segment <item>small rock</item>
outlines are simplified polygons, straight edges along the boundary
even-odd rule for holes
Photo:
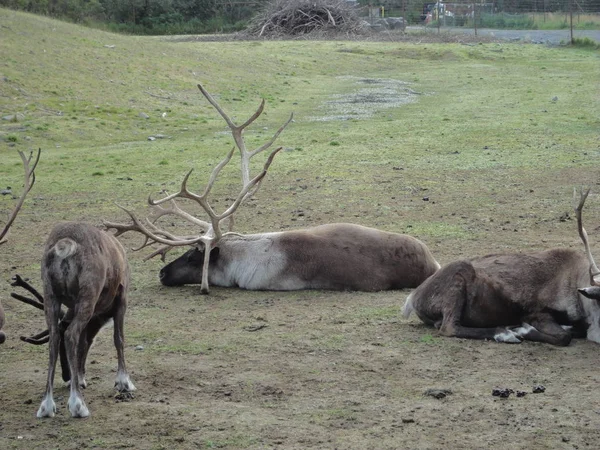
[[[0,194],[3,195],[12,195],[12,192],[11,187],[8,187],[5,189],[0,190]]]
[[[523,397],[527,395],[527,392],[523,391],[521,391],[517,390],[516,392],[516,396],[519,397]]]
[[[149,115],[143,112],[140,112],[139,115],[139,117],[146,119],[149,119],[150,117]]]
[[[423,197],[423,201],[429,201],[429,197],[425,196],[427,197]]]
[[[135,348],[136,351],[142,351],[144,350],[144,346],[142,345],[137,345]]]
[[[555,95],[552,99],[552,102],[557,102],[558,101],[558,97],[556,96]]]
[[[402,418],[402,423],[415,423],[415,420],[412,418]]]
[[[149,136],[148,139],[150,141],[154,141],[157,139],[153,136]]]

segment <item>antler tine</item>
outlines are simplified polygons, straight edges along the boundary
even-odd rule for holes
[[[117,204],[117,206],[128,214],[132,220],[134,224],[122,224],[103,221],[105,226],[110,229],[123,230],[123,233],[127,231],[136,231],[141,233],[155,242],[171,246],[193,245],[201,241],[201,237],[195,237],[191,238],[187,237],[179,237],[160,229],[148,221],[145,225],[139,220],[135,214],[124,207]],[[149,228],[153,230],[151,232]]]
[[[594,286],[595,284],[594,276],[600,274],[600,270],[597,266],[594,259],[589,245],[587,232],[583,226],[582,219],[582,211],[586,200],[590,192],[590,188],[586,188],[585,192],[582,186],[580,193],[579,203],[575,208],[578,230],[579,235],[584,245],[585,250],[590,266],[589,270],[592,283]],[[577,191],[574,187],[574,199],[576,199]]]
[[[35,345],[42,345],[49,342],[49,330],[45,330],[35,335],[33,335],[29,337],[24,336],[20,336],[20,339],[25,342]]]
[[[200,83],[197,86],[204,96],[209,102],[219,113],[222,117],[227,123],[230,128],[238,128],[231,120],[227,114],[223,110],[220,106],[209,93],[205,89]]]
[[[239,205],[246,197],[249,191],[254,187],[256,187],[256,189],[253,193],[257,190],[262,179],[266,176],[268,169],[273,161],[275,156],[278,152],[282,150],[282,146],[272,151],[265,163],[262,171],[246,184],[239,194],[234,202],[227,210],[217,217],[220,220],[232,214],[237,209]]]
[[[293,114],[292,112],[288,120],[280,127],[269,141],[256,149],[248,154],[250,158],[270,147],[287,126],[293,119]]]
[[[212,172],[206,187],[202,195],[202,198],[206,198],[210,191],[217,177],[221,171],[224,166],[228,164],[232,157],[235,150],[233,147],[228,153],[224,159],[214,168]]]
[[[195,195],[187,190],[187,182],[190,176],[194,169],[190,169],[183,179],[180,190],[173,194],[168,195],[160,200],[153,200],[150,195],[148,198],[148,204],[152,206],[156,206],[179,197],[192,198],[187,196]]]
[[[4,227],[0,233],[0,245],[6,242],[5,236],[8,232],[18,213],[24,204],[25,198],[33,186],[36,179],[35,174],[35,170],[40,159],[41,153],[41,148],[39,148],[33,164],[31,164],[33,157],[33,150],[30,154],[28,159],[22,151],[18,152],[22,160],[24,168],[24,189],[15,207],[9,217]]]
[[[32,299],[16,293],[11,293],[10,296],[15,299],[41,310],[44,310],[44,304],[39,302],[39,301]]]
[[[42,295],[39,292],[39,291],[21,277],[21,276],[17,274],[13,277],[13,281],[11,284],[12,287],[22,287],[35,296],[39,303],[43,304],[44,300]]]
[[[152,220],[154,223],[163,216],[168,215],[176,215],[204,228],[208,228],[210,225],[209,223],[198,218],[188,213],[180,208],[177,204],[173,198],[170,202],[172,206],[169,208],[165,208],[159,205],[155,205],[155,210],[151,213],[152,217]]]
[[[158,255],[160,255],[160,259],[164,262],[165,261],[166,253],[171,250],[173,249],[173,247],[168,245],[164,245],[143,259],[143,261],[147,261],[153,258]]]

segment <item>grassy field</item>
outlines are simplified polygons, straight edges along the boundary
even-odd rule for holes
[[[44,384],[48,349],[28,346],[16,337],[44,328],[42,316],[9,299],[11,277],[18,272],[38,285],[41,248],[52,225],[63,220],[126,220],[115,202],[145,214],[146,196],[177,189],[186,171],[195,168],[189,185],[200,192],[212,168],[233,145],[224,122],[195,87],[201,82],[235,120],[242,123],[266,99],[265,112],[245,135],[250,148],[263,144],[293,111],[295,119],[277,141],[283,147],[255,199],[237,212],[237,231],[255,232],[345,221],[410,234],[426,242],[440,263],[496,251],[522,251],[560,246],[581,247],[570,212],[573,186],[593,186],[584,217],[594,249],[599,250],[600,54],[594,50],[502,43],[455,43],[320,41],[268,42],[189,42],[111,34],[0,8],[0,189],[10,185],[17,196],[22,186],[22,167],[16,150],[43,149],[35,185],[9,236],[9,243],[2,246],[0,297],[7,314],[7,341],[0,349],[0,448],[8,448],[570,448],[592,448],[599,438],[597,345],[581,341],[564,350],[537,344],[510,346],[438,338],[433,330],[398,315],[407,292],[375,293],[290,292],[282,293],[214,289],[210,297],[198,296],[198,288],[168,289],[158,286],[159,260],[141,261],[146,252],[130,253],[133,282],[126,326],[128,362],[138,391],[133,402],[116,404],[111,391],[115,360],[108,332],[91,352],[90,385],[85,394],[93,416],[87,421],[73,421],[66,412],[67,389],[59,387],[59,417],[45,422],[34,418]],[[502,403],[488,395],[496,384],[523,386],[538,382],[548,385],[547,394]],[[238,170],[228,167],[214,191],[215,205],[225,205],[239,188]],[[440,402],[420,395],[429,387],[450,387],[455,394]],[[0,211],[9,211],[15,201],[8,195],[0,197]],[[258,333],[246,330],[256,322],[270,325]],[[122,241],[131,248],[140,240],[126,235]]]

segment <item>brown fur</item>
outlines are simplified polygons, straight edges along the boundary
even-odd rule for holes
[[[297,274],[315,287],[342,290],[374,291],[412,287],[416,287],[437,270],[438,266],[428,248],[420,241],[408,235],[392,233],[357,225],[341,223],[323,225],[309,229],[286,232],[276,245],[289,256],[288,265],[285,272]]]
[[[444,267],[415,290],[408,298],[404,310],[406,316],[414,309],[421,321],[439,328],[442,335],[468,338],[493,339],[500,333],[506,332],[506,327],[518,327],[525,323],[536,328],[517,338],[546,342],[557,345],[568,345],[573,334],[559,325],[573,326],[573,332],[585,334],[591,324],[589,310],[595,306],[578,294],[578,288],[589,285],[589,262],[584,254],[568,249],[554,249],[546,251],[528,254],[510,254],[490,255],[465,261],[456,261]]]
[[[80,395],[80,386],[85,387],[85,363],[90,346],[96,334],[110,319],[114,319],[114,341],[118,357],[118,378],[127,378],[123,349],[123,328],[127,290],[129,282],[129,270],[124,249],[116,238],[88,224],[72,222],[57,225],[52,231],[45,245],[41,271],[44,288],[44,307],[49,333],[49,364],[46,397],[38,413],[38,417],[53,416],[55,407],[52,398],[52,389],[59,344],[63,341],[71,379],[71,396],[69,400],[69,408],[73,417],[86,417],[89,413]],[[69,308],[59,327],[59,316],[61,304]]]
[[[407,235],[387,232],[358,225],[340,223],[323,225],[299,230],[238,236],[225,236],[211,253],[209,272],[209,283],[219,286],[235,286],[247,289],[279,290],[318,289],[373,291],[416,287],[440,267],[425,244],[417,239]],[[192,249],[163,268],[160,273],[161,283],[170,286],[200,283],[204,256],[203,249]]]

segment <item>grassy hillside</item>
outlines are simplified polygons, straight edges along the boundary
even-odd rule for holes
[[[46,349],[22,345],[15,337],[43,327],[41,317],[8,299],[11,288],[6,282],[16,272],[38,282],[41,247],[51,227],[60,220],[126,220],[115,202],[144,214],[147,195],[176,190],[186,171],[195,168],[189,187],[200,192],[211,169],[233,145],[224,122],[195,87],[201,82],[238,123],[247,119],[266,98],[265,112],[245,135],[250,148],[264,143],[293,111],[295,119],[277,141],[283,147],[255,199],[237,212],[237,228],[241,233],[274,230],[345,220],[423,238],[440,262],[496,251],[521,251],[562,245],[581,248],[570,213],[573,185],[588,184],[594,187],[584,214],[594,249],[600,249],[597,226],[600,222],[599,150],[600,109],[599,52],[590,50],[504,43],[460,44],[353,42],[186,42],[157,38],[114,35],[0,8],[0,185],[20,194],[22,169],[17,152],[43,148],[36,183],[0,257],[0,297],[7,311],[7,342],[1,349],[0,402],[7,413],[0,447],[19,447],[24,432],[27,448],[48,447],[47,436],[58,446],[116,447],[123,420],[129,421],[127,445],[142,449],[193,445],[198,448],[264,448],[282,441],[285,448],[352,448],[418,448],[424,435],[432,448],[485,447],[470,431],[484,430],[505,419],[495,406],[476,418],[463,411],[484,411],[474,392],[487,392],[489,380],[506,380],[506,357],[519,367],[540,371],[521,380],[565,383],[558,375],[577,373],[590,384],[586,365],[595,358],[577,355],[591,349],[578,347],[567,362],[554,353],[563,370],[532,368],[516,348],[497,350],[438,339],[426,328],[397,322],[403,293],[252,293],[217,288],[213,297],[198,297],[194,288],[169,290],[157,286],[158,261],[142,262],[143,252],[130,254],[134,280],[127,326],[128,358],[141,394],[131,404],[114,404],[109,386],[95,382],[86,392],[96,416],[85,423],[69,421],[61,403],[60,434],[50,422],[32,419],[45,378]],[[533,448],[556,448],[564,432],[580,447],[588,445],[582,428],[557,432],[552,412],[528,431],[511,435],[517,449],[525,441]],[[472,402],[453,410],[450,403],[422,404],[423,379],[438,387],[450,386]],[[222,208],[240,187],[236,166],[225,171],[212,197]],[[91,371],[110,381],[113,351],[107,337]],[[578,423],[581,396],[555,398],[564,420]],[[418,414],[449,407],[439,414],[463,425],[445,429],[436,417],[424,426]],[[388,411],[411,410],[417,421],[390,425]],[[516,406],[514,414],[527,418],[556,406],[548,399],[547,408]],[[271,320],[265,333],[248,333],[243,327],[260,318]],[[477,352],[494,367],[488,372],[473,371]],[[15,202],[9,195],[0,197],[0,212],[9,210]],[[286,382],[282,395],[260,386]],[[295,426],[277,428],[279,417]],[[139,240],[132,236],[122,239],[130,247]],[[383,385],[389,397],[376,401]],[[378,432],[362,432],[364,422]],[[143,352],[132,351],[137,343],[146,346]],[[255,171],[265,158],[256,157]]]

